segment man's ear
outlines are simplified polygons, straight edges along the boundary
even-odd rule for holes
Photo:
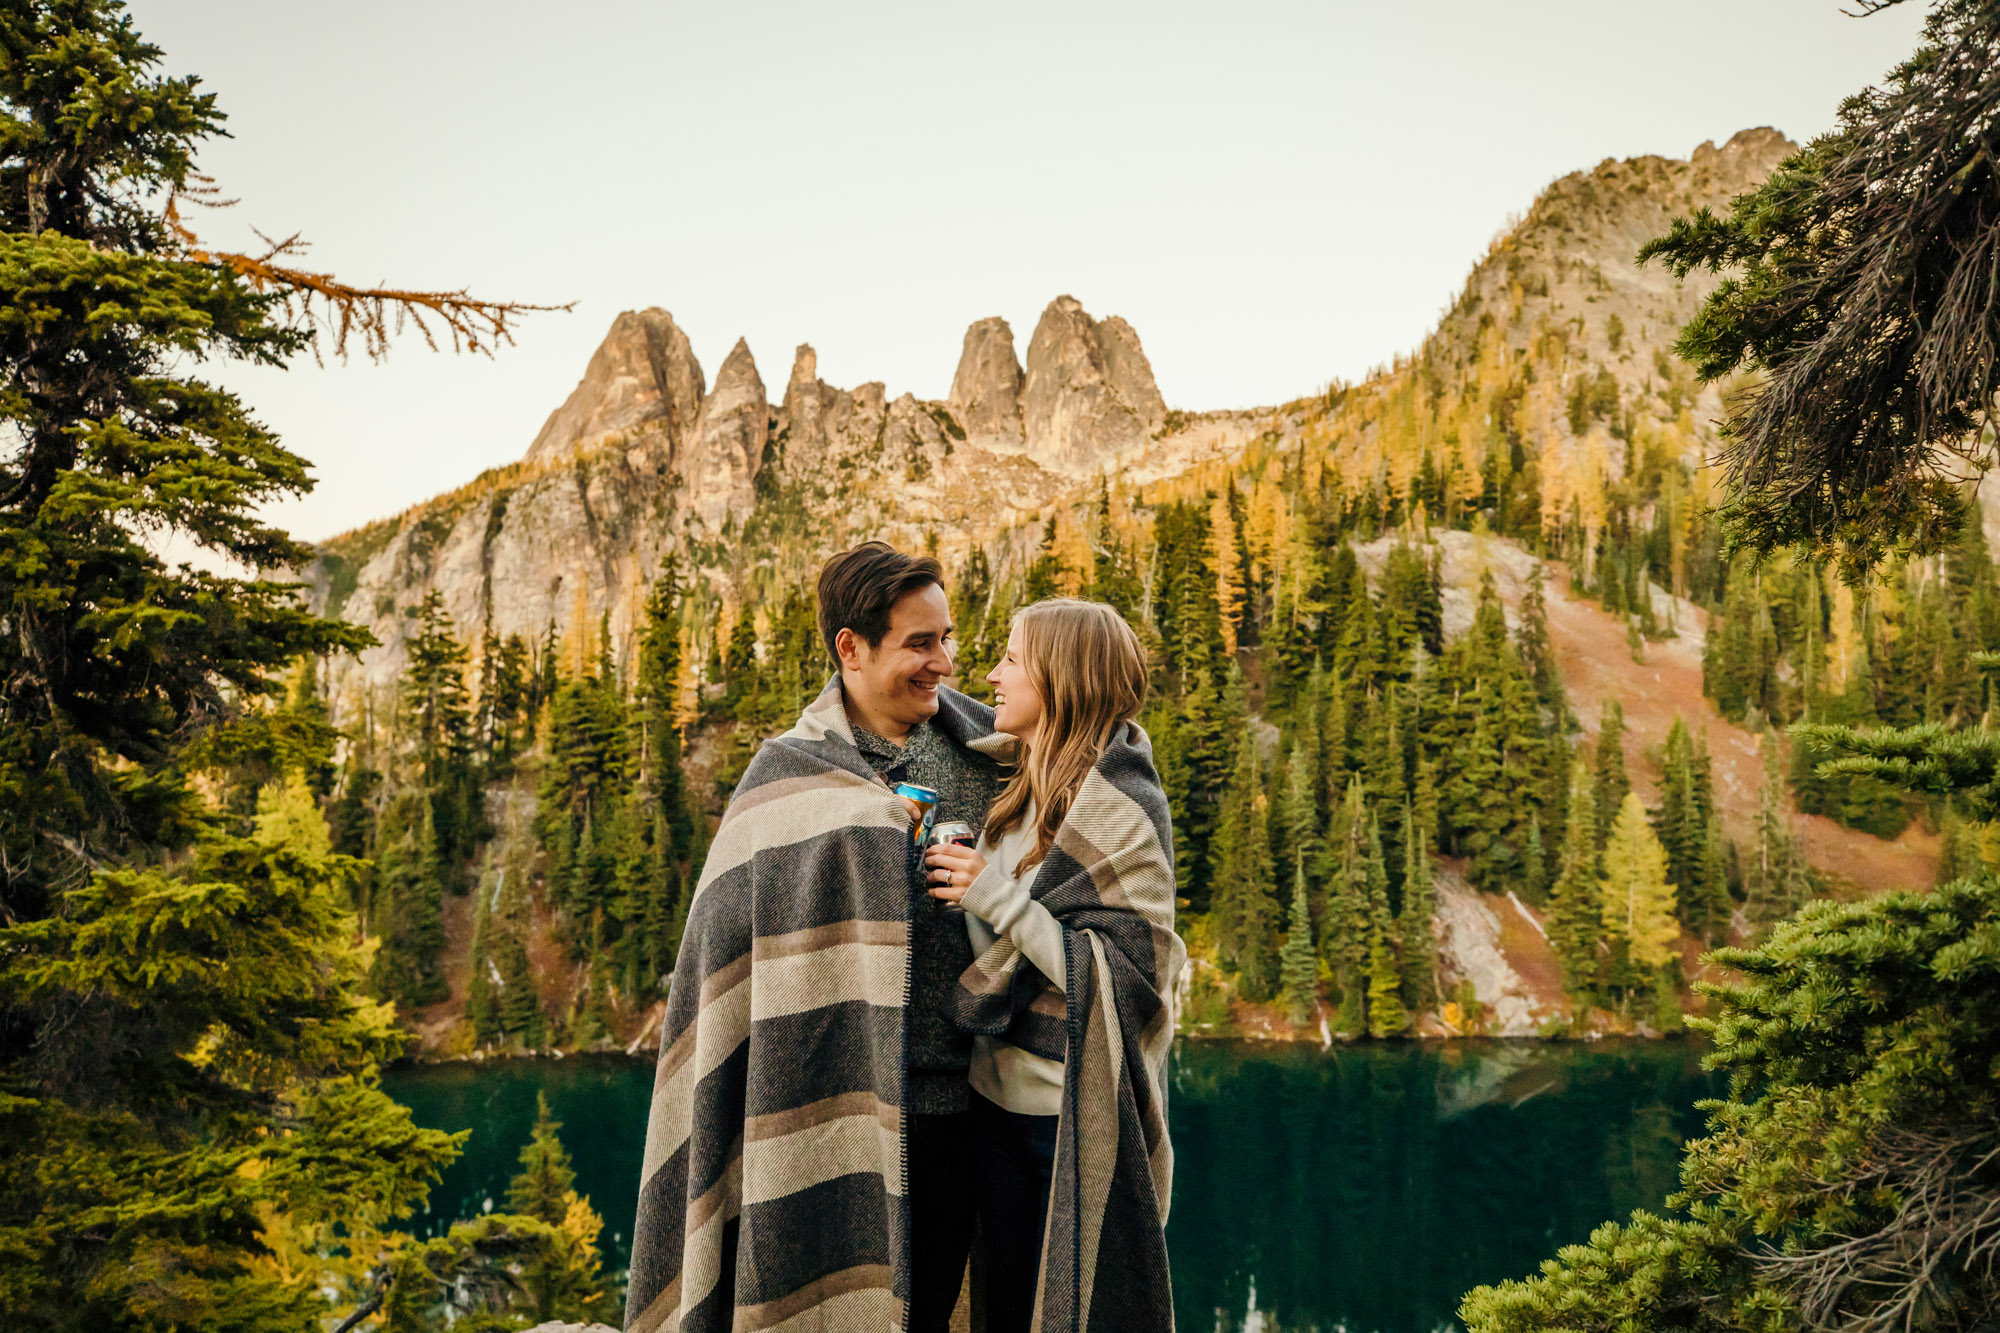
[[[840,667],[844,669],[857,669],[861,663],[861,641],[851,628],[843,627],[835,634],[834,645]]]

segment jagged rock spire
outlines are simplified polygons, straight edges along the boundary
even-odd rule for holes
[[[1141,445],[1164,422],[1165,406],[1136,333],[1122,318],[1094,321],[1072,296],[1059,296],[1045,309],[1029,345],[1021,402],[1027,453],[1050,470],[1083,477]]]
[[[589,362],[584,377],[562,405],[551,414],[529,448],[525,459],[534,463],[550,463],[588,450],[612,436],[657,425],[666,437],[670,457],[679,450],[693,426],[705,393],[703,374],[686,335],[667,311],[655,307],[620,313]]]

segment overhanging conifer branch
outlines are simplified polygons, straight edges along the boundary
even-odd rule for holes
[[[180,214],[179,202],[183,196],[209,207],[224,207],[235,201],[213,201],[200,197],[214,189],[204,180],[169,196],[162,218],[190,261],[228,267],[258,292],[277,293],[288,316],[313,330],[315,357],[320,357],[319,334],[325,332],[337,357],[347,356],[350,338],[358,336],[369,359],[382,360],[393,337],[412,323],[434,351],[440,348],[433,322],[449,335],[452,350],[490,355],[500,343],[513,343],[513,322],[527,313],[572,310],[574,303],[548,305],[488,300],[472,296],[467,290],[433,291],[384,287],[355,287],[329,275],[278,262],[301,255],[309,246],[297,232],[279,241],[256,231],[267,247],[260,255],[207,249]]]

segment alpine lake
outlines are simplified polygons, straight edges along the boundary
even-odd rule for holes
[[[1696,1040],[1488,1041],[1370,1043],[1335,1047],[1183,1039],[1174,1050],[1169,1106],[1176,1161],[1169,1235],[1178,1327],[1184,1332],[1434,1333],[1458,1327],[1455,1309],[1473,1285],[1533,1274],[1542,1260],[1636,1207],[1658,1209],[1676,1186],[1679,1148],[1704,1128],[1698,1100],[1723,1095],[1724,1079],[1702,1071]],[[652,1075],[651,1061],[606,1055],[407,1066],[388,1071],[383,1084],[425,1127],[474,1131],[417,1225],[428,1233],[503,1203],[541,1093],[547,1095],[577,1173],[577,1187],[603,1216],[606,1261],[621,1272],[627,1262]]]

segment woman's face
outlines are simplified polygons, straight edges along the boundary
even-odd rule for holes
[[[1031,739],[1041,722],[1044,711],[1043,700],[1032,684],[1023,659],[1019,626],[1011,631],[1006,651],[1000,663],[989,674],[986,681],[994,687],[996,711],[995,729],[1026,740]]]

